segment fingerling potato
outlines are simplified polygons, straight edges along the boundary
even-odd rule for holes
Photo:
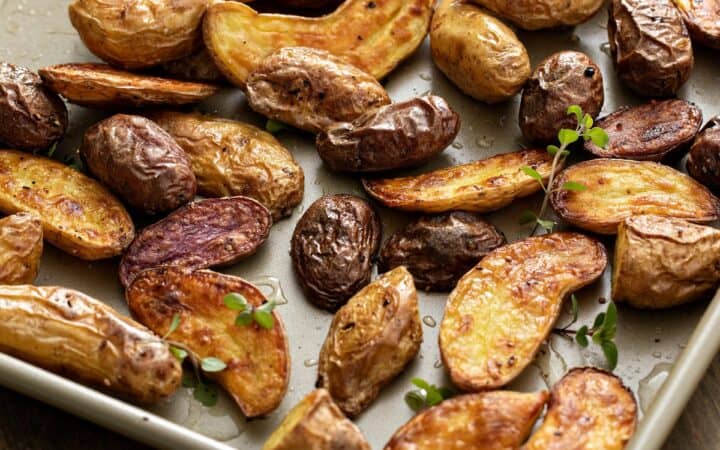
[[[720,2],[717,0],[673,0],[683,18],[692,39],[696,42],[716,49],[720,49]]]
[[[42,225],[39,218],[32,214],[24,213],[19,213],[0,219],[0,285],[31,284],[36,279],[43,249],[43,238]]]
[[[528,30],[536,30],[550,28],[574,26],[583,23],[596,14],[603,4],[603,0],[471,0],[496,14],[509,20],[521,28]]]
[[[708,122],[693,143],[690,149],[686,164],[687,171],[692,177],[715,192],[720,192],[720,116],[716,116]]]

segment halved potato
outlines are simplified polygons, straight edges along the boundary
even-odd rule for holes
[[[716,49],[720,49],[720,0],[673,0],[684,20],[692,39],[702,44]]]
[[[637,405],[632,392],[613,374],[594,368],[576,368],[569,371],[552,389],[549,406],[543,424],[530,438],[521,450],[558,450],[563,449],[586,450],[622,450],[635,432],[637,417]]]
[[[508,391],[491,391],[464,395],[449,399],[417,415],[399,429],[385,446],[384,450],[505,450],[516,449],[525,441],[538,417],[542,412],[548,397],[546,390],[535,393],[523,393]]]
[[[552,158],[545,150],[534,149],[507,153],[467,164],[442,169],[416,176],[400,178],[363,180],[363,186],[370,196],[389,207],[407,211],[416,211],[428,213],[437,213],[455,210],[478,212],[494,211],[510,204],[513,200],[533,194],[541,189],[538,182],[523,172],[522,167],[527,166],[534,168],[546,182],[551,172]]]
[[[512,380],[530,364],[541,344],[547,337],[561,310],[563,299],[569,294],[591,283],[601,276],[607,264],[606,250],[600,242],[578,233],[555,233],[522,240],[494,250],[462,278],[450,295],[440,329],[439,341],[442,360],[454,383],[463,390],[474,391],[499,388]]]
[[[595,159],[574,165],[562,171],[556,179],[550,199],[553,208],[562,219],[580,228],[600,234],[616,234],[620,223],[630,215],[651,214],[685,219],[693,222],[710,222],[718,219],[720,208],[720,201],[706,188],[688,176],[670,167],[654,162],[613,159]],[[581,182],[587,188],[583,191],[572,191],[559,188],[569,181]]]
[[[253,323],[247,326],[235,326],[236,312],[225,306],[223,299],[226,294],[233,292],[242,294],[252,306],[261,306],[266,300],[260,290],[243,279],[206,270],[189,271],[182,268],[169,267],[143,271],[127,289],[126,296],[132,315],[158,334],[166,334],[175,314],[180,315],[180,324],[169,338],[188,346],[199,358],[216,357],[226,363],[227,368],[219,373],[205,374],[216,381],[227,390],[247,417],[262,416],[276,409],[286,392],[289,378],[290,358],[284,326],[277,313],[273,312],[275,323],[273,329],[264,329]]]
[[[429,27],[434,0],[347,0],[334,13],[321,17],[307,17],[271,14],[259,14],[247,5],[236,2],[218,2],[208,8],[203,27],[206,45],[217,65],[227,78],[241,87],[245,86],[248,76],[267,56],[284,47],[310,47],[328,51],[379,79],[385,77],[403,60],[416,50],[425,37]]]
[[[37,276],[43,248],[43,238],[42,225],[39,218],[33,214],[19,213],[0,219],[0,284],[10,285],[21,284],[31,284]]]

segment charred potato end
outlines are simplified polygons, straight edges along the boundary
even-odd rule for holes
[[[711,119],[694,141],[690,150],[686,165],[687,170],[690,175],[701,183],[715,192],[720,192],[720,115]]]
[[[0,285],[31,284],[36,279],[43,250],[43,239],[42,224],[39,218],[33,214],[19,213],[0,219]]]

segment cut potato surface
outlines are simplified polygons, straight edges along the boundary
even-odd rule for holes
[[[31,284],[37,277],[43,249],[43,238],[42,225],[39,218],[33,214],[19,213],[0,219],[0,285]]]

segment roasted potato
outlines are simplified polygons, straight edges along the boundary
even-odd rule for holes
[[[552,389],[548,410],[541,426],[520,449],[525,450],[547,450],[564,449],[587,450],[622,450],[633,435],[637,419],[637,405],[632,392],[613,374],[594,368],[573,368]]]
[[[560,313],[564,298],[569,294],[593,282],[601,276],[607,264],[606,250],[600,242],[577,233],[555,233],[522,240],[496,249],[484,258],[460,280],[450,295],[441,324],[439,340],[442,361],[455,385],[467,392],[500,388],[514,379],[530,364],[543,341],[547,338]]]
[[[629,87],[641,95],[650,96],[673,96],[688,79],[694,65],[692,46],[687,29],[677,9],[670,0],[611,0],[610,4],[608,30],[611,54],[618,77]]]
[[[167,333],[174,316],[179,314],[180,322],[176,330],[172,332],[171,339],[184,344],[200,358],[215,357],[226,363],[227,369],[216,373],[204,373],[208,377],[217,381],[233,398],[247,418],[265,415],[277,408],[287,390],[290,368],[290,358],[284,326],[277,312],[273,312],[274,324],[272,329],[265,329],[255,323],[245,326],[235,326],[237,312],[226,307],[223,298],[229,293],[233,292],[244,296],[248,303],[256,307],[267,301],[260,290],[243,279],[206,270],[189,271],[180,267],[165,267],[145,271],[139,275],[126,291],[126,298],[132,314],[142,323],[159,334]]]
[[[714,228],[690,223],[685,220],[648,215],[641,215],[628,218],[620,224],[615,251],[612,282],[612,298],[616,301],[627,301],[632,307],[652,309],[666,308],[704,298],[715,291],[720,282],[720,231]]]
[[[534,30],[578,25],[590,19],[603,6],[604,0],[471,0],[496,14],[509,20],[521,28],[528,30]]]
[[[605,129],[609,136],[609,143],[604,149],[587,140],[584,145],[585,149],[596,156],[627,159],[659,161],[667,155],[675,153],[686,148],[698,132],[702,124],[702,111],[692,103],[679,99],[653,100],[637,107],[624,107],[596,122],[596,126]]]
[[[708,122],[701,132],[696,138],[690,150],[686,165],[688,173],[694,178],[711,189],[716,192],[720,192],[720,116],[716,116]]]
[[[228,82],[217,67],[208,51],[203,47],[201,50],[188,56],[175,60],[164,63],[160,66],[160,71],[163,75],[171,78],[215,84],[225,84]]]
[[[289,412],[280,425],[268,439],[263,447],[263,450],[370,450],[369,444],[356,425],[346,418],[325,389],[317,389],[309,394]]]
[[[117,114],[96,124],[86,131],[79,152],[83,164],[94,177],[101,181],[134,209],[144,214],[151,215],[172,211],[195,198],[197,184],[188,156],[169,134],[155,123],[143,117]]]
[[[520,128],[525,138],[529,141],[541,144],[556,143],[559,130],[563,128],[576,129],[577,120],[575,116],[566,114],[570,105],[578,105],[594,119],[599,114],[604,102],[603,79],[600,69],[587,55],[574,51],[564,51],[554,54],[544,60],[534,71],[523,91],[519,115]]]
[[[409,211],[416,211],[428,213],[438,213],[456,210],[480,212],[490,212],[508,205],[515,199],[533,194],[541,189],[539,183],[524,173],[522,169],[525,165],[534,168],[546,182],[551,172],[552,158],[545,150],[534,149],[508,153],[462,165],[438,170],[417,176],[391,179],[381,179],[363,180],[363,185],[368,194],[388,207]]]
[[[331,7],[341,4],[343,0],[272,0],[273,3],[278,4],[283,7],[315,9],[319,9]]]
[[[299,282],[311,302],[320,307],[330,310],[336,310],[344,304],[363,287],[369,283],[371,278],[373,261],[380,244],[382,225],[376,213],[365,200],[351,195],[342,194],[324,196],[313,203],[303,215],[296,225],[291,241],[291,255],[294,269]]]
[[[265,58],[250,74],[247,81],[246,90],[248,102],[252,109],[268,117],[291,125],[297,128],[315,133],[325,130],[336,122],[351,122],[369,110],[391,103],[389,96],[380,83],[370,75],[324,50],[301,47],[285,47]]]
[[[89,64],[66,64],[47,67],[38,72],[48,87],[62,96],[72,103],[92,108],[111,109],[143,108],[156,106],[183,105],[200,102],[217,93],[218,87],[211,84],[181,81],[137,74],[115,69],[103,64],[87,63]]]
[[[526,48],[513,31],[499,20],[464,0],[443,0],[433,16],[430,32],[430,41],[433,60],[438,68],[464,93],[476,99],[489,103],[504,102],[519,93],[531,73],[530,61]]]
[[[43,248],[43,238],[42,225],[39,218],[33,214],[19,213],[0,219],[0,285],[32,284],[37,276]]]
[[[355,172],[375,172],[417,166],[427,162],[450,145],[460,131],[460,117],[441,97],[430,95],[382,107],[367,112],[351,123],[338,123],[321,132],[316,139],[316,147],[320,156],[326,165],[333,171]]]
[[[110,258],[119,255],[130,243],[134,236],[134,225],[128,213],[120,202],[98,182],[71,168],[49,158],[11,150],[0,150],[0,211],[7,214],[22,212],[34,213],[41,220],[44,237],[47,241],[64,251],[79,258],[90,260]]]
[[[248,196],[260,202],[271,211],[274,221],[287,217],[302,200],[304,192],[304,175],[302,167],[298,164],[290,152],[271,135],[249,124],[197,113],[158,112],[147,115],[169,133],[189,156],[197,181],[199,194],[209,197],[222,197],[240,195]]]
[[[613,235],[617,233],[619,224],[629,216],[641,214],[651,214],[685,219],[694,222],[711,222],[718,219],[720,210],[720,201],[707,189],[686,175],[670,167],[653,162],[612,159],[596,159],[573,165],[559,174],[551,190],[550,202],[556,213],[564,220],[580,228],[596,233]],[[560,188],[568,181],[580,182],[587,188],[582,191],[571,191]]]
[[[530,433],[534,424],[544,408],[549,394],[545,391],[534,393],[523,393],[507,391],[494,391],[462,395],[445,401],[417,415],[395,432],[383,450],[495,450],[516,449],[523,443]]]
[[[326,388],[342,411],[351,417],[357,416],[372,403],[382,388],[398,375],[415,357],[419,351],[423,333],[418,308],[418,299],[411,274],[402,266],[381,276],[359,292],[335,314],[320,354],[317,387]]]
[[[507,243],[504,236],[491,224],[482,219],[478,214],[458,211],[436,216],[421,217],[396,232],[385,242],[378,259],[378,271],[382,273],[400,266],[405,266],[412,275],[417,288],[430,291],[444,291],[451,290],[462,276],[491,251]]]
[[[119,277],[123,286],[127,288],[134,278],[144,270],[157,267],[176,266],[188,269],[201,269],[232,264],[254,253],[267,240],[272,222],[271,216],[268,210],[258,202],[247,197],[238,196],[218,199],[205,199],[188,204],[156,223],[147,227],[140,232],[124,254],[119,266]]]
[[[118,313],[103,303],[77,291],[60,287],[20,285],[16,286],[0,286],[0,351],[17,357],[39,366],[140,403],[153,403],[171,396],[180,385],[182,371],[179,361],[171,354],[167,343],[140,324]]]
[[[716,49],[720,49],[720,2],[717,0],[673,0],[684,20],[693,41]]]
[[[203,25],[205,42],[217,65],[227,78],[241,87],[245,86],[249,75],[265,58],[283,47],[304,46],[325,50],[341,58],[378,79],[385,77],[403,60],[415,51],[424,39],[430,23],[434,0],[347,0],[334,12],[326,16],[314,18],[295,16],[280,16],[272,14],[259,14],[248,6],[237,2],[218,2],[209,7]]]

